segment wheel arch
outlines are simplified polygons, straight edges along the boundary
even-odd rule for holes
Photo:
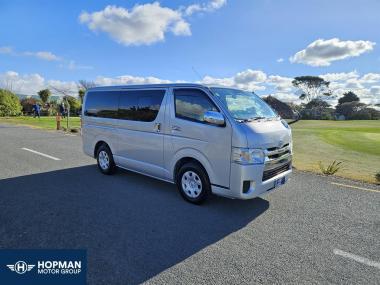
[[[107,142],[103,140],[98,140],[94,147],[94,156],[96,159],[97,153],[97,152],[100,146],[104,144],[105,145],[109,148],[110,148],[111,152],[113,153],[111,148]]]
[[[185,150],[183,149],[176,154],[172,160],[171,167],[172,171],[171,172],[173,180],[175,183],[177,177],[176,177],[179,170],[184,164],[189,162],[193,162],[199,165],[205,172],[211,184],[214,179],[214,173],[210,164],[206,157],[199,152],[195,150],[188,150],[190,149]]]

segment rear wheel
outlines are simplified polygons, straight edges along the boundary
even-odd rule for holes
[[[203,168],[195,163],[191,162],[183,165],[178,172],[176,184],[181,195],[186,201],[196,204],[200,204],[206,200],[211,192],[211,186],[207,174]]]
[[[109,175],[115,173],[116,169],[116,166],[114,162],[112,153],[108,146],[104,144],[98,148],[97,153],[97,163],[98,167],[103,174],[105,174]]]

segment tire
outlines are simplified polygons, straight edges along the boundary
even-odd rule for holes
[[[211,185],[209,181],[208,176],[205,170],[199,165],[193,162],[190,162],[183,165],[179,170],[176,176],[176,184],[179,191],[182,197],[187,201],[194,204],[200,204],[204,202],[209,196],[211,192]]]
[[[100,171],[104,174],[109,175],[113,174],[116,170],[116,166],[114,162],[112,153],[110,149],[106,144],[102,144],[98,149],[96,159],[97,157],[97,164]]]

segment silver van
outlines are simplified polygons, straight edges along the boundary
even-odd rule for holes
[[[292,148],[291,131],[287,123],[283,120],[260,98],[251,92],[230,88],[205,86],[200,84],[182,84],[170,84],[100,87],[89,89],[86,93],[82,110],[82,127],[83,149],[86,154],[96,158],[100,171],[105,174],[112,174],[119,167],[176,184],[182,197],[187,201],[198,204],[204,201],[211,193],[231,198],[250,199],[264,194],[286,183],[292,171]]]

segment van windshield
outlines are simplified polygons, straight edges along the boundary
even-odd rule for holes
[[[241,90],[228,88],[210,88],[215,95],[225,104],[229,111],[236,120],[243,121],[251,121],[261,119],[275,118],[277,115],[262,99],[253,93]]]

